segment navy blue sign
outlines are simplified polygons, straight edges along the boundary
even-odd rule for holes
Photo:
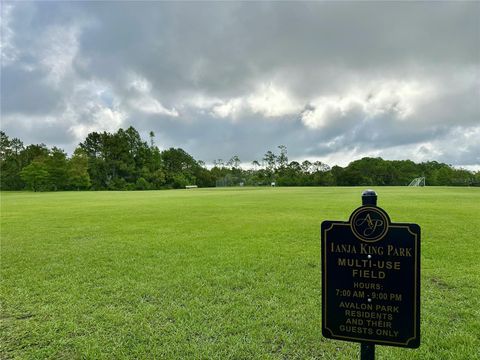
[[[322,332],[325,337],[335,339],[404,347],[415,348],[420,345],[420,228],[417,224],[391,223],[388,214],[382,209],[374,205],[358,207],[351,215],[349,221],[324,221],[321,226],[322,272]]]

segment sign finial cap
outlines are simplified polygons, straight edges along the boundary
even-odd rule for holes
[[[372,205],[376,206],[377,202],[377,193],[373,190],[369,189],[362,191],[362,205]]]

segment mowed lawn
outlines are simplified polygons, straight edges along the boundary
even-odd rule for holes
[[[347,220],[351,212],[360,205],[362,188],[248,188],[121,192],[1,193],[1,323],[0,358],[107,359],[141,358],[192,359],[356,359],[359,352],[359,344],[324,339],[321,334],[320,222],[324,220]],[[480,188],[388,188],[376,187],[381,205],[395,222],[416,222],[422,227],[422,346],[417,350],[377,346],[377,359],[480,359]]]

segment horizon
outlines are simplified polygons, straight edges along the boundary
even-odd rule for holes
[[[318,159],[298,158],[292,158],[288,157],[288,147],[287,150],[288,163],[295,161],[301,163],[304,161],[309,161],[312,163],[316,161],[320,161],[331,168],[334,166],[339,166],[343,168],[347,167],[350,163],[361,160],[365,158],[379,158],[385,161],[412,161],[417,164],[431,162],[443,163],[434,159],[429,159],[419,162],[407,158],[389,159],[378,156],[366,156],[359,158],[355,158],[347,162],[339,163],[326,163]],[[217,158],[211,161],[206,161],[197,157],[193,154],[189,153],[197,162],[203,162],[203,166],[207,169],[210,170],[216,166],[215,162],[221,160],[223,164],[221,167],[230,168],[232,167],[226,163],[237,154],[233,154],[226,158]],[[264,168],[265,166],[263,157],[265,153],[262,157],[248,161],[243,161],[240,158],[239,168],[246,170],[254,170],[255,166],[251,164],[257,160],[260,164],[260,168]],[[459,170],[466,170],[474,173],[476,172],[480,172],[480,166],[467,166],[455,165],[444,163],[445,164]],[[50,149],[54,146],[50,146],[44,143],[28,144],[23,143],[24,147],[31,145],[44,145]],[[153,145],[161,151],[168,150],[168,148],[159,146],[154,141]],[[67,157],[71,157],[73,155],[73,151],[70,153],[61,148],[60,149],[66,153]],[[275,149],[266,149],[265,152],[270,151],[277,155]],[[148,140],[144,139],[140,134],[142,140],[148,145]],[[180,147],[173,146],[169,148],[178,148],[181,149]],[[280,145],[279,145],[274,148],[278,149]],[[76,147],[80,147],[80,142]],[[121,129],[120,127],[117,131]]]

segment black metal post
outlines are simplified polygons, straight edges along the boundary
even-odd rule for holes
[[[373,344],[361,343],[360,356],[360,360],[375,360],[375,345]],[[370,189],[363,191],[362,196],[362,206],[377,206],[377,195],[375,191]]]
[[[376,206],[377,204],[377,195],[375,191],[370,189],[362,192],[362,204],[363,206],[370,205]]]
[[[361,355],[360,359],[363,360],[374,360],[375,358],[375,345],[373,344],[361,343]]]

